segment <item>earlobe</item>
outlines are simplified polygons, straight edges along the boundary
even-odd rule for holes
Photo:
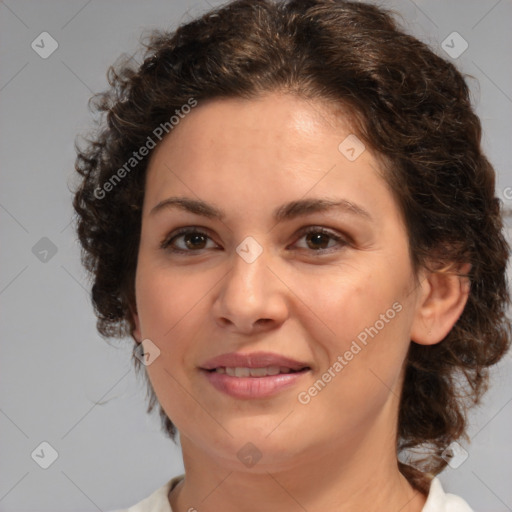
[[[416,308],[416,312],[411,329],[411,340],[419,344],[427,345],[436,344],[443,340],[453,327],[462,313],[467,302],[470,290],[469,278],[465,277],[471,269],[471,265],[467,263],[457,269],[445,270],[429,273],[420,284],[422,290]]]

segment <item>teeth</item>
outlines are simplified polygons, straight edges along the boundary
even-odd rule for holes
[[[249,377],[250,375],[250,370],[247,368],[241,368],[237,367],[235,368],[234,369],[234,376],[239,377]],[[227,371],[229,370],[227,369],[226,369]],[[230,371],[232,370],[230,369],[229,369]]]
[[[253,377],[261,377],[266,376],[268,375],[267,368],[254,368],[250,369],[250,376]]]
[[[225,374],[230,376],[237,377],[260,377],[276,375],[281,373],[283,374],[287,374],[291,372],[291,368],[285,367],[270,366],[268,367],[258,368],[236,367],[219,367],[214,370],[218,373]]]
[[[280,373],[280,369],[279,367],[271,366],[267,368],[266,368],[269,375],[276,375]]]

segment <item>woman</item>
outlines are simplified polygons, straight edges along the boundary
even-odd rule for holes
[[[481,125],[471,106],[466,82],[454,66],[399,29],[388,12],[366,3],[323,0],[298,0],[280,3],[243,0],[216,9],[170,33],[154,33],[139,70],[126,63],[110,69],[111,90],[98,95],[97,110],[105,114],[96,133],[78,153],[76,167],[82,178],[74,199],[84,264],[94,277],[92,296],[101,336],[134,338],[134,366],[148,378],[149,412],[158,404],[164,430],[173,440],[179,431],[185,471],[128,511],[377,511],[471,511],[464,499],[445,493],[437,477],[466,433],[466,409],[479,400],[486,387],[488,367],[499,361],[510,345],[510,326],[504,314],[509,302],[505,271],[509,249],[503,237],[500,204],[494,193],[495,172],[480,148]]]

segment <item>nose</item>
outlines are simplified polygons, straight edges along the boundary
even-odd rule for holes
[[[234,254],[232,267],[221,281],[220,289],[215,299],[212,310],[217,324],[221,327],[226,328],[238,333],[249,334],[274,329],[282,324],[288,316],[287,287],[271,267],[277,265],[270,265],[265,250],[254,261],[248,262],[237,253]]]

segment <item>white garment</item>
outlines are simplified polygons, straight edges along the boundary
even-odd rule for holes
[[[427,500],[421,512],[473,512],[467,503],[461,498],[455,495],[449,493],[445,493],[439,479],[433,478],[431,484]],[[172,512],[168,499],[168,495],[171,489],[183,479],[184,475],[179,475],[168,482],[149,496],[135,505],[127,509],[112,511],[110,512]]]

